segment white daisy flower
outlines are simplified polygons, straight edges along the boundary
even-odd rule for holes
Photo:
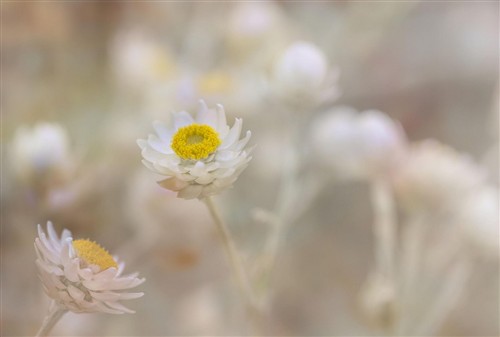
[[[138,278],[137,274],[123,275],[124,263],[118,263],[106,250],[96,243],[85,239],[72,240],[70,231],[66,229],[63,230],[61,237],[57,235],[50,220],[47,224],[48,237],[38,224],[38,236],[35,240],[35,247],[38,257],[36,262],[44,288],[48,296],[53,299],[60,310],[67,310],[79,313],[88,313],[99,312],[115,314],[132,313],[135,312],[122,305],[119,301],[139,298],[143,296],[143,292],[125,292],[125,290],[138,286],[144,282],[145,278]]]
[[[145,166],[154,172],[167,177],[158,183],[163,187],[173,191],[178,191],[178,196],[185,199],[202,198],[217,194],[222,191],[231,187],[251,159],[250,150],[244,150],[251,136],[251,132],[247,131],[245,137],[240,139],[242,127],[242,120],[237,118],[232,128],[227,125],[224,107],[220,105],[214,110],[207,107],[202,100],[196,118],[184,111],[173,113],[173,125],[167,126],[157,121],[153,125],[158,135],[149,135],[148,140],[140,139],[136,142],[142,150],[143,162]]]

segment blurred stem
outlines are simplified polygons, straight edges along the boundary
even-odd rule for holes
[[[377,179],[372,184],[371,195],[374,211],[374,229],[376,257],[376,264],[378,272],[388,280],[394,281],[395,258],[396,242],[396,215],[394,201],[390,186],[386,180],[382,179]]]
[[[49,311],[43,321],[42,325],[38,331],[36,335],[36,337],[47,336],[50,332],[54,326],[67,311],[67,310],[63,309],[53,301],[52,301],[49,308]]]
[[[389,183],[384,178],[379,178],[373,181],[371,188],[371,198],[373,206],[374,218],[375,255],[376,263],[376,273],[394,288],[396,284],[395,275],[396,234],[396,226],[397,222],[394,198]],[[396,310],[395,303],[391,303],[387,311],[388,319],[386,325],[387,334],[393,335],[396,318]]]
[[[254,300],[253,293],[240,257],[237,251],[233,240],[229,231],[223,221],[213,201],[209,196],[203,199],[216,225],[219,235],[222,240],[224,248],[229,259],[242,297],[244,301],[253,314],[255,314],[257,310]]]
[[[289,138],[288,146],[285,152],[283,164],[283,173],[280,187],[275,206],[271,232],[267,240],[264,252],[265,259],[263,269],[264,298],[269,300],[269,286],[276,261],[282,238],[285,236],[285,233],[291,222],[293,215],[291,217],[293,204],[299,194],[297,180],[299,168],[299,157],[297,153],[300,143],[300,129],[303,124],[303,115],[300,111],[296,111],[298,117],[294,119]]]
[[[415,330],[415,335],[426,336],[435,335],[446,318],[447,316],[460,299],[467,282],[469,280],[471,273],[471,262],[465,257],[456,262],[452,267],[451,270],[447,270],[437,288],[437,293],[430,300],[431,305],[426,308],[423,318]]]
[[[411,214],[409,221],[404,228],[402,240],[401,273],[400,278],[400,292],[399,290],[401,316],[398,322],[397,332],[402,335],[411,333],[412,326],[415,322],[414,312],[411,311],[414,309],[414,304],[418,299],[414,296],[419,296],[421,288],[418,277],[421,270],[421,264],[423,257],[423,252],[424,240],[426,229],[426,218],[424,214]]]

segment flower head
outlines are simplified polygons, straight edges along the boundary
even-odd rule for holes
[[[158,135],[149,135],[148,139],[139,139],[138,144],[142,150],[143,161],[144,165],[154,172],[168,177],[159,182],[161,186],[174,191],[178,191],[178,196],[185,199],[202,198],[219,193],[221,191],[231,187],[251,159],[249,150],[244,149],[250,138],[251,134],[248,130],[246,136],[240,140],[242,120],[237,118],[232,128],[227,125],[225,113],[221,104],[214,110],[208,108],[202,100],[196,119],[184,111],[173,113],[173,125],[167,126],[157,121],[153,125]]]
[[[299,41],[289,46],[278,60],[273,69],[273,76],[275,88],[278,94],[284,99],[296,104],[318,104],[326,100],[332,100],[338,97],[339,93],[336,82],[340,72],[336,69],[330,69],[325,55],[316,45],[307,42]]]
[[[337,107],[315,119],[312,124],[311,146],[318,159],[318,161],[334,171],[337,176],[345,178],[368,178],[379,175],[388,175],[392,169],[404,154],[406,146],[406,137],[400,125],[382,112],[374,110],[359,113],[350,107]]]
[[[35,240],[35,247],[38,257],[36,262],[46,293],[62,308],[78,313],[85,313],[100,312],[116,314],[131,313],[135,312],[122,305],[119,301],[133,299],[143,296],[143,292],[133,293],[123,291],[138,286],[146,280],[134,274],[123,276],[124,262],[120,263],[98,244],[86,239],[72,240],[71,232],[65,229],[60,238],[56,233],[50,220],[47,224],[48,237],[38,224],[38,236]]]
[[[69,150],[69,142],[66,130],[61,125],[50,123],[39,123],[31,129],[24,127],[19,128],[16,132],[11,147],[11,161],[16,174],[20,179],[25,180],[37,179],[41,176],[62,171],[70,161]]]
[[[406,158],[402,161],[394,175],[394,185],[396,193],[400,199],[403,207],[409,210],[447,208],[455,205],[462,200],[465,195],[469,195],[483,184],[486,176],[485,170],[473,162],[470,157],[464,155],[445,145],[432,140],[428,140],[416,144],[410,149]]]

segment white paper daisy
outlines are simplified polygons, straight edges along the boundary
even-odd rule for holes
[[[47,224],[48,237],[38,224],[38,236],[35,240],[35,247],[38,258],[36,262],[44,288],[48,296],[52,298],[60,311],[68,310],[78,313],[88,313],[99,312],[115,314],[132,313],[135,312],[122,305],[119,301],[133,299],[143,296],[143,292],[125,292],[125,290],[138,286],[144,282],[145,278],[138,278],[137,274],[123,275],[124,262],[118,263],[106,250],[96,243],[85,239],[73,240],[69,230],[64,229],[60,238],[56,233],[50,220]]]
[[[173,191],[178,191],[178,196],[185,199],[202,198],[216,194],[231,187],[251,159],[250,150],[244,150],[251,136],[251,132],[247,130],[245,138],[240,139],[242,127],[242,120],[237,118],[232,128],[227,125],[224,107],[220,105],[214,110],[207,107],[202,100],[196,118],[184,111],[173,113],[173,125],[167,126],[157,121],[153,125],[158,135],[149,135],[148,140],[140,139],[136,142],[142,150],[143,162],[145,166],[154,172],[167,177],[158,183],[163,187]]]

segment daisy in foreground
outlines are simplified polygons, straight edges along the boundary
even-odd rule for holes
[[[35,240],[35,249],[38,257],[36,262],[45,291],[52,300],[48,314],[36,336],[45,336],[68,310],[77,313],[91,313],[98,312],[116,314],[131,313],[135,312],[122,305],[119,301],[133,299],[143,296],[142,292],[133,293],[124,291],[142,284],[146,280],[138,278],[137,274],[123,275],[124,262],[118,263],[106,250],[96,243],[85,239],[72,240],[70,230],[64,229],[60,238],[56,233],[50,220],[47,224],[48,236],[38,224],[38,236]]]
[[[227,124],[225,112],[222,105],[217,105],[216,109],[209,109],[204,101],[200,101],[200,107],[195,118],[185,111],[172,113],[173,120],[171,124],[167,126],[160,122],[153,123],[157,135],[149,135],[148,139],[139,139],[137,142],[142,151],[144,165],[151,170],[167,178],[158,183],[166,189],[178,192],[177,196],[186,199],[200,199],[206,204],[214,221],[235,274],[243,298],[250,309],[255,311],[255,304],[251,287],[229,231],[223,222],[212,200],[211,196],[231,187],[241,173],[247,166],[251,158],[250,153],[252,149],[244,150],[251,136],[251,132],[247,131],[245,137],[240,139],[242,128],[242,120],[236,117],[234,125],[230,128]]]
[[[236,119],[232,129],[227,125],[225,112],[222,105],[217,105],[215,110],[208,108],[202,100],[195,119],[186,111],[173,113],[173,124],[168,126],[158,121],[152,124],[158,135],[149,135],[148,139],[139,139],[137,142],[142,151],[144,165],[155,173],[168,177],[158,183],[164,188],[178,192],[178,197],[186,199],[203,198],[216,194],[232,186],[251,159],[250,152],[244,149],[251,136],[251,131],[247,131],[245,137],[240,139],[242,128],[242,119]]]

